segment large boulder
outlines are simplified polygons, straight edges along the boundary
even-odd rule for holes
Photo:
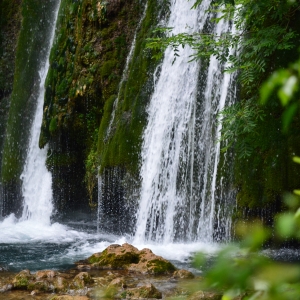
[[[144,249],[140,251],[132,245],[126,243],[121,246],[116,244],[111,245],[101,252],[93,254],[92,256],[88,258],[88,262],[92,265],[93,268],[104,269],[125,269],[130,271],[137,272],[144,274],[149,274],[153,275],[160,274],[171,274],[176,270],[175,266],[165,259],[160,256],[155,255],[150,249]]]

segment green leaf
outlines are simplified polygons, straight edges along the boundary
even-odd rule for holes
[[[280,70],[275,72],[274,72],[270,78],[263,84],[260,90],[260,100],[261,104],[265,104],[269,98],[276,88],[282,85],[286,82],[289,75],[290,74],[288,70]],[[285,93],[283,90],[280,94],[283,98],[282,102],[283,101],[286,94]],[[287,85],[286,89],[288,90],[289,85]]]
[[[298,85],[298,80],[296,76],[294,75],[291,76],[285,79],[285,82],[284,82],[282,87],[279,89],[278,94],[279,99],[280,97],[281,103],[284,107],[285,106],[288,104],[292,97],[294,93],[297,89]],[[283,74],[281,80],[284,80],[284,76]]]
[[[300,157],[296,156],[294,156],[293,159],[294,162],[300,164]]]
[[[279,215],[278,219],[276,223],[276,230],[280,237],[281,236],[283,238],[288,238],[293,236],[294,235],[296,226],[294,214],[286,213],[284,214]]]

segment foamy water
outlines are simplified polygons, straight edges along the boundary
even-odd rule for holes
[[[12,214],[0,223],[0,264],[14,271],[18,271],[27,268],[33,271],[41,269],[66,269],[71,268],[76,261],[87,258],[94,253],[103,251],[107,247],[112,244],[117,244],[132,243],[132,237],[118,236],[110,234],[98,233],[94,229],[93,231],[77,230],[69,226],[58,223],[54,223],[50,225],[37,224],[36,222],[28,220],[20,221]],[[184,264],[185,268],[190,268],[190,263],[195,253],[202,252],[212,256],[220,249],[221,245],[201,243],[171,243],[167,244],[149,243],[138,243],[132,244],[140,250],[144,248],[150,248],[154,253],[163,257],[181,266]]]
[[[59,243],[70,242],[74,241],[78,239],[87,239],[89,236],[89,234],[69,229],[68,227],[58,223],[54,223],[50,225],[35,222],[35,220],[26,220],[20,221],[14,217],[14,213],[9,216],[0,223],[0,243],[23,243],[40,242]]]

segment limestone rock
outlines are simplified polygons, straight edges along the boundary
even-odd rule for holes
[[[195,278],[194,274],[189,271],[182,269],[181,270],[177,270],[173,273],[173,277],[175,278],[186,279],[191,279]]]
[[[73,280],[72,285],[73,286],[78,289],[81,289],[85,287],[87,283],[88,284],[93,282],[93,281],[89,274],[86,272],[82,272],[78,274],[77,274]]]
[[[15,289],[27,289],[29,284],[34,280],[34,276],[31,274],[29,270],[23,270],[17,274],[13,280],[12,284]]]
[[[138,249],[129,244],[125,244],[121,245],[113,244],[108,247],[102,252],[93,254],[88,260],[94,267],[98,267],[104,269],[123,269],[132,263],[138,263],[139,259],[139,253]]]
[[[108,287],[114,286],[115,287],[119,287],[126,288],[126,284],[124,279],[123,277],[119,277],[114,279],[109,283]]]
[[[220,300],[222,299],[222,295],[217,293],[212,292],[198,291],[192,294],[192,295],[188,297],[188,300]]]
[[[80,264],[78,266],[77,264],[77,269],[80,270],[90,270],[91,268],[91,266],[90,265]]]
[[[68,288],[68,282],[65,278],[61,276],[57,276],[57,278],[56,276],[53,282],[53,287],[56,292],[63,292],[67,290]]]
[[[158,274],[169,274],[175,271],[176,269],[173,264],[166,260],[160,256],[155,255],[150,249],[144,249],[140,251],[132,245],[125,243],[127,244],[119,245],[113,244],[108,247],[102,252],[93,254],[92,256],[88,258],[88,262],[92,265],[93,268],[106,269],[126,269],[130,271],[153,275]]]
[[[36,280],[47,279],[52,279],[59,274],[57,273],[59,272],[56,272],[52,270],[43,270],[41,271],[37,271],[35,274],[35,278]]]
[[[13,288],[13,285],[11,284],[7,284],[1,287],[0,285],[0,293],[3,293],[9,291]]]
[[[52,286],[50,285],[48,281],[44,280],[39,280],[41,281],[35,281],[28,284],[27,289],[32,291],[37,290],[35,291],[40,291],[47,292],[52,290]]]
[[[136,287],[138,288],[129,289],[122,293],[121,297],[128,299],[139,299],[143,298],[146,299],[150,298],[155,299],[161,299],[162,297],[162,293],[155,288],[156,287],[151,284],[147,284],[146,286]]]

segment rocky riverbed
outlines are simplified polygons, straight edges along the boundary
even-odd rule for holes
[[[44,299],[49,300],[71,300],[106,299],[163,299],[176,297],[180,296],[181,299],[207,299],[216,300],[221,299],[221,295],[213,293],[199,291],[193,292],[188,288],[183,287],[182,283],[200,282],[201,278],[195,276],[189,271],[176,269],[174,265],[160,256],[155,255],[150,249],[144,249],[140,251],[136,248],[129,244],[117,245],[116,244],[108,246],[104,251],[94,254],[85,260],[76,263],[76,268],[70,270],[66,272],[62,272],[51,270],[38,271],[34,273],[29,270],[23,270],[17,274],[11,273],[4,269],[0,271],[0,300],[20,300],[33,299],[40,300]]]

